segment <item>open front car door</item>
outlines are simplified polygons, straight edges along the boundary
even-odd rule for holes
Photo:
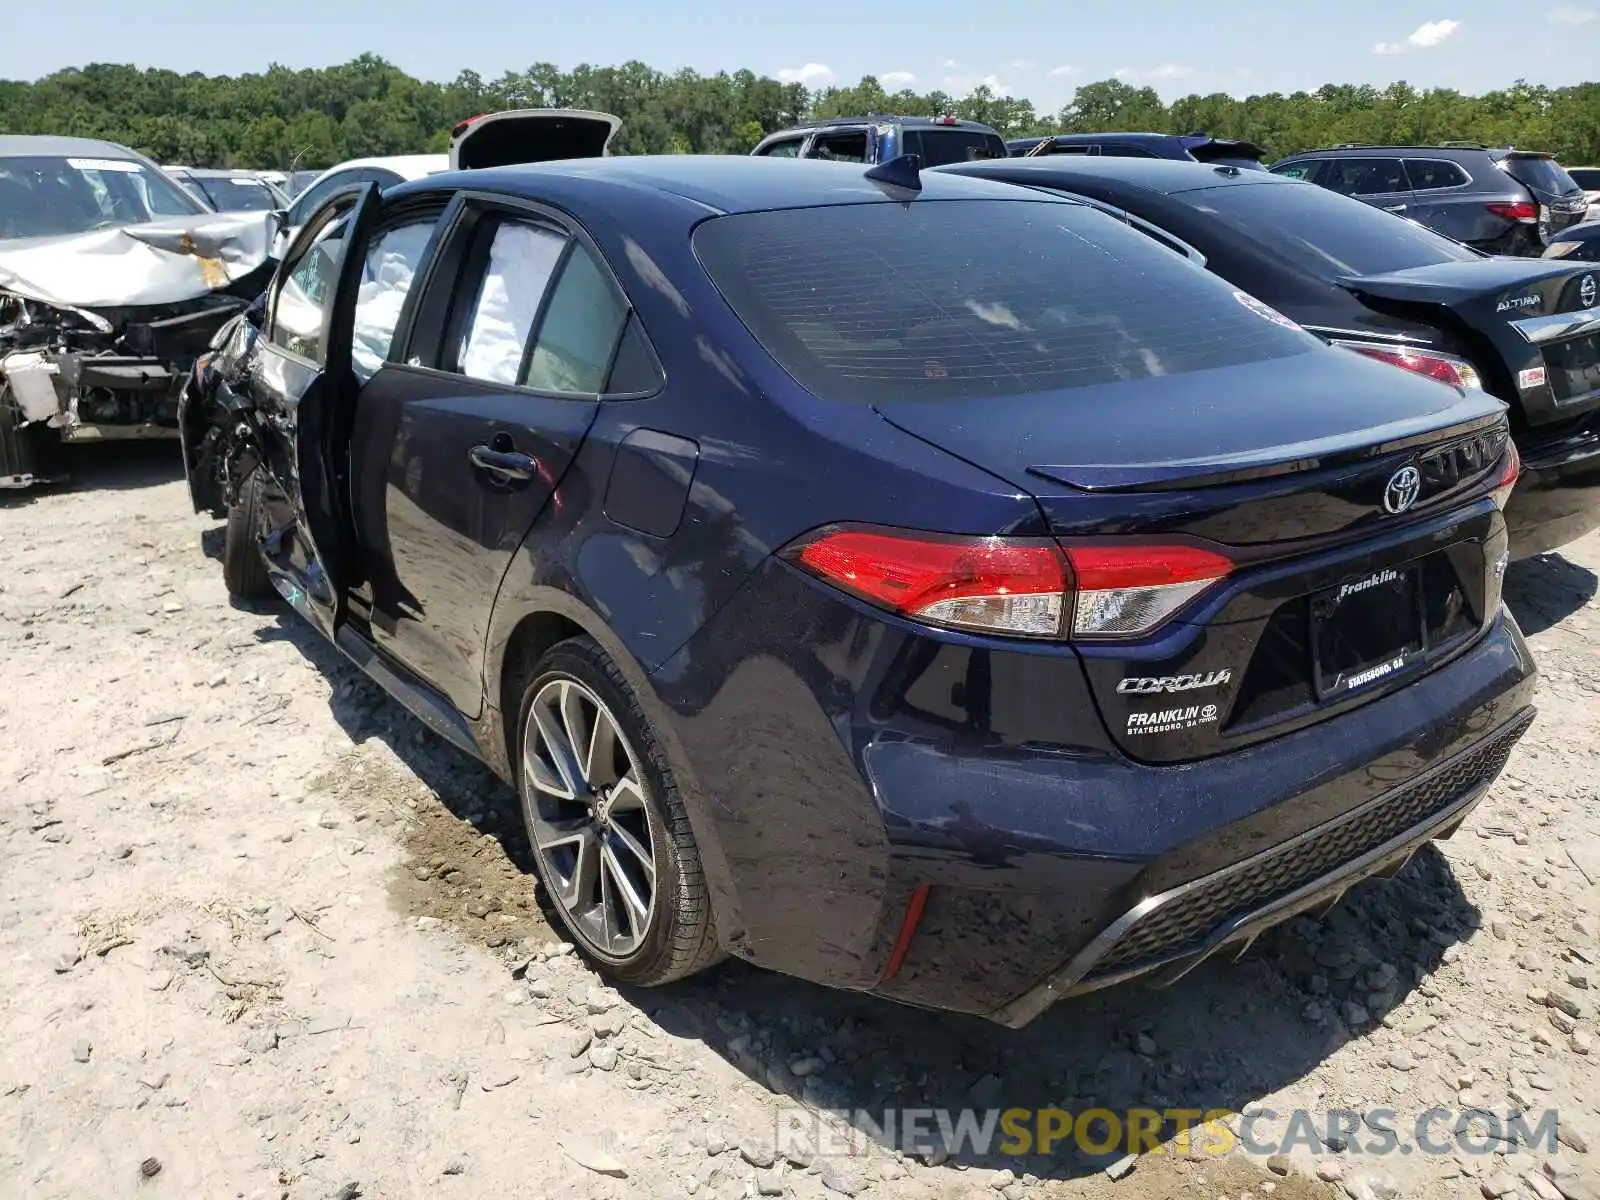
[[[380,203],[377,186],[365,184],[332,197],[295,236],[273,281],[260,347],[250,366],[265,473],[260,538],[273,586],[295,609],[330,637],[343,615],[355,545],[348,500],[346,451],[357,379],[352,367],[353,315],[365,244]]]

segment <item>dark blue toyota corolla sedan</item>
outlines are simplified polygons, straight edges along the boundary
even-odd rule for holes
[[[481,170],[337,196],[298,233],[262,306],[224,331],[191,380],[182,430],[196,508],[227,516],[224,576],[238,597],[278,593],[424,722],[516,784],[549,903],[582,951],[619,982],[664,984],[731,954],[811,980],[1022,1024],[1062,997],[1156,970],[1171,976],[1293,914],[1320,908],[1456,827],[1491,784],[1532,717],[1532,660],[1500,597],[1507,542],[1501,508],[1517,473],[1501,402],[1331,348],[1264,305],[1095,207],[999,183],[885,167],[736,158],[601,158]]]

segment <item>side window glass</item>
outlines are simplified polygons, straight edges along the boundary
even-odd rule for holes
[[[402,309],[435,223],[431,218],[397,226],[379,233],[369,245],[354,307],[354,337],[352,363],[355,373],[363,381],[371,377],[388,357]]]
[[[288,223],[290,228],[296,228],[304,224],[329,195],[340,187],[355,181],[351,173],[346,172],[330,177],[305,192],[294,202],[289,211]]]
[[[323,230],[284,279],[276,298],[269,340],[290,352],[320,365],[325,357],[322,342],[323,317],[336,289],[341,261],[346,246],[343,219],[336,219]]]
[[[663,379],[661,367],[636,314],[631,314],[628,319],[605,389],[609,393],[621,395],[635,395],[653,393],[661,386]]]
[[[803,140],[802,138],[792,138],[772,144],[762,152],[762,156],[789,158],[798,157]]]
[[[507,385],[516,385],[528,340],[547,287],[568,241],[564,235],[545,228],[507,220],[494,229],[486,269],[464,329],[457,359],[461,373],[476,379]]]
[[[537,390],[570,393],[598,393],[603,389],[625,314],[600,268],[582,246],[574,243],[539,327],[524,385]]]
[[[1382,194],[1408,190],[1410,186],[1405,175],[1401,160],[1385,158],[1357,159],[1333,159],[1328,165],[1328,177],[1323,181],[1325,186],[1348,195],[1359,196]]]
[[[1317,164],[1316,162],[1302,162],[1271,167],[1271,173],[1298,180],[1308,180],[1314,176]]]
[[[820,159],[858,163],[865,162],[867,150],[867,135],[865,130],[844,132],[816,137],[809,157]]]
[[[1467,175],[1457,164],[1444,160],[1419,160],[1406,160],[1405,166],[1413,188],[1420,190],[1440,189],[1460,186],[1469,182]]]

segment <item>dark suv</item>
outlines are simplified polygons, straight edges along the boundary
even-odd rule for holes
[[[751,155],[784,158],[807,158],[871,164],[883,163],[904,154],[919,155],[925,167],[979,159],[1004,158],[1007,154],[1006,144],[992,127],[950,116],[925,118],[869,114],[810,123],[769,135],[754,148]]]
[[[1538,255],[1557,232],[1584,219],[1588,205],[1582,189],[1549,154],[1455,143],[1432,146],[1387,147],[1349,144],[1295,155],[1273,164],[1271,172],[1313,182],[1414,220],[1446,236],[1491,254]]]
[[[1262,169],[1266,151],[1252,143],[1240,140],[1214,138],[1204,133],[1178,135],[1142,132],[1062,134],[1014,139],[1005,143],[1010,157],[1033,157],[1057,154],[1144,158],[1157,158],[1210,163],[1250,169]]]

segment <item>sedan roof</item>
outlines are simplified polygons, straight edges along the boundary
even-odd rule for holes
[[[872,181],[861,164],[808,160],[781,160],[741,155],[658,155],[564,160],[445,174],[392,189],[395,196],[442,189],[468,188],[526,195],[558,201],[601,187],[662,193],[684,198],[711,212],[726,213],[907,200],[906,194]],[[986,180],[966,180],[951,173],[929,170],[921,173],[921,199],[1053,199],[1038,193],[1024,195]]]
[[[143,161],[135,152],[124,146],[104,140],[52,135],[0,135],[0,157],[87,157],[136,161]]]
[[[1177,160],[1062,155],[959,163],[933,168],[930,173],[976,175],[988,179],[1003,179],[1018,183],[1070,188],[1074,182],[1106,182],[1168,195],[1226,186],[1315,186],[1262,171]]]

